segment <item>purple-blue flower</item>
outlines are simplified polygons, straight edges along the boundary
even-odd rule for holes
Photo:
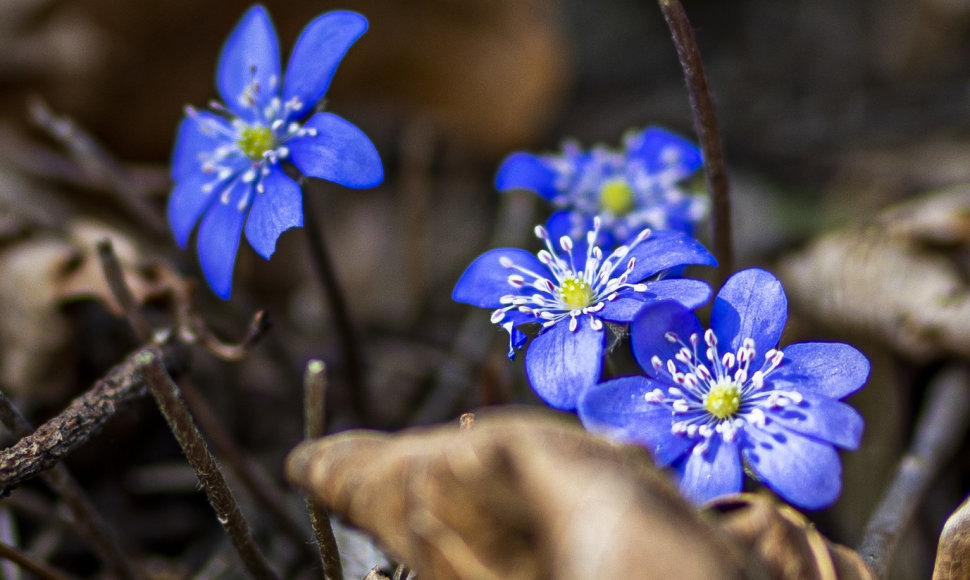
[[[535,255],[521,249],[505,248],[492,250],[477,258],[462,275],[453,292],[453,300],[493,310],[491,321],[510,333],[510,358],[527,338],[516,326],[532,322],[541,323],[541,329],[526,352],[525,369],[533,389],[551,407],[568,410],[574,409],[580,392],[597,381],[600,373],[604,346],[604,320],[627,324],[646,303],[663,300],[676,300],[692,308],[707,301],[711,290],[703,281],[684,279],[648,279],[670,269],[690,265],[715,265],[714,257],[696,241],[681,232],[643,230],[626,245],[619,246],[607,257],[594,242],[598,235],[599,219],[581,241],[564,235],[554,242],[547,229],[536,226],[536,234],[546,246]]]
[[[695,316],[680,303],[664,302],[645,307],[630,325],[634,355],[648,376],[613,379],[589,389],[579,399],[578,412],[586,428],[621,441],[640,444],[650,449],[659,464],[672,466],[679,476],[682,493],[697,503],[742,490],[744,467],[789,502],[805,509],[819,509],[836,501],[841,489],[841,464],[836,448],[857,449],[863,429],[863,418],[841,399],[860,389],[867,379],[870,366],[865,356],[848,344],[818,342],[793,344],[779,350],[777,346],[787,318],[787,300],[780,282],[765,270],[749,269],[733,275],[714,299],[710,329],[705,331]]]
[[[607,243],[624,243],[645,228],[678,230],[692,234],[693,226],[707,214],[707,198],[683,191],[679,184],[702,166],[701,152],[690,142],[657,127],[629,133],[625,138],[623,151],[598,146],[585,152],[574,142],[565,143],[561,154],[536,155],[519,151],[505,159],[498,171],[495,182],[496,188],[502,191],[521,188],[533,191],[550,201],[559,211],[553,219],[568,218],[577,234],[586,231],[592,217],[599,214]]]
[[[373,187],[382,181],[383,171],[378,152],[367,136],[354,125],[333,113],[313,112],[326,91],[338,65],[348,49],[367,29],[367,19],[354,12],[334,11],[318,16],[301,32],[288,63],[285,78],[281,75],[279,49],[275,30],[266,10],[258,5],[248,10],[227,40],[221,54],[216,77],[217,89],[224,103],[212,103],[212,111],[198,111],[189,107],[178,131],[171,173],[175,185],[168,203],[168,219],[179,245],[184,248],[194,228],[199,223],[197,245],[201,267],[210,286],[222,299],[230,296],[233,268],[242,231],[255,251],[267,259],[273,254],[277,239],[286,229],[303,226],[302,192],[299,185],[282,170],[281,161],[291,162],[304,175],[326,179],[351,188]]]

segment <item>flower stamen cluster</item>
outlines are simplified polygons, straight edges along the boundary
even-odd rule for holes
[[[615,299],[624,288],[636,292],[646,292],[647,286],[642,283],[629,283],[628,279],[636,264],[634,256],[624,261],[632,249],[647,239],[651,233],[649,229],[642,230],[628,245],[621,245],[605,258],[602,249],[595,244],[600,229],[600,220],[596,217],[593,229],[586,234],[585,260],[578,265],[574,253],[576,249],[572,240],[567,235],[560,238],[557,250],[548,231],[542,226],[536,226],[535,235],[544,242],[545,248],[536,254],[539,261],[547,267],[553,279],[515,263],[513,259],[503,256],[500,260],[501,266],[511,271],[507,280],[513,292],[501,297],[500,302],[503,306],[493,311],[490,321],[501,325],[509,312],[514,310],[541,319],[544,328],[552,326],[568,317],[570,331],[577,330],[580,316],[589,315],[589,326],[596,331],[603,329],[602,320],[592,315],[603,309],[606,303]],[[538,292],[531,295],[516,293],[529,286]]]
[[[692,333],[686,343],[675,332],[665,332],[666,341],[681,346],[674,358],[665,361],[655,354],[649,362],[658,375],[666,375],[675,386],[668,387],[666,394],[658,388],[644,396],[649,403],[668,406],[679,419],[672,422],[670,433],[703,440],[694,449],[695,454],[705,452],[711,438],[718,434],[727,442],[735,442],[739,430],[746,424],[763,427],[765,423],[764,409],[778,409],[790,403],[799,403],[803,397],[796,391],[779,391],[766,387],[765,379],[783,362],[784,354],[774,348],[766,352],[759,367],[752,372],[752,363],[757,357],[754,340],[745,337],[736,353],[728,352],[720,354],[716,334],[709,329],[703,334],[703,355],[699,350],[701,339],[698,333]]]

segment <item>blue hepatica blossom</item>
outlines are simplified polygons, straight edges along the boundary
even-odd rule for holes
[[[245,14],[223,47],[216,77],[217,89],[225,104],[213,103],[211,112],[189,109],[179,128],[172,169],[175,186],[168,203],[168,218],[179,246],[185,247],[193,229],[200,221],[197,241],[200,264],[207,280],[217,295],[227,299],[231,291],[232,272],[242,231],[256,252],[268,259],[273,254],[277,240],[283,231],[303,225],[302,195],[298,183],[285,174],[280,163],[288,160],[304,175],[322,178],[352,188],[372,187],[380,183],[384,174],[376,148],[359,128],[333,113],[312,113],[326,91],[338,65],[349,47],[367,30],[367,20],[354,12],[336,11],[323,14],[308,24],[297,40],[283,79],[276,33],[266,9],[256,5]]]
[[[576,232],[585,232],[592,216],[600,215],[607,243],[623,243],[645,228],[678,230],[691,233],[694,225],[707,214],[707,201],[705,197],[686,193],[678,184],[702,167],[701,153],[698,148],[687,140],[655,127],[626,135],[623,152],[599,146],[585,152],[574,142],[564,143],[562,155],[537,155],[521,152],[510,155],[499,168],[495,187],[501,191],[522,188],[533,191],[550,201],[559,211],[552,219],[568,218]]]
[[[626,245],[619,246],[607,257],[595,243],[600,225],[597,217],[592,228],[581,241],[562,235],[555,244],[545,227],[536,226],[536,234],[546,246],[536,256],[524,250],[508,248],[491,250],[475,260],[462,275],[452,294],[456,301],[494,310],[490,319],[510,333],[510,358],[527,338],[516,326],[532,322],[541,323],[541,329],[526,352],[525,369],[533,389],[551,407],[568,410],[574,409],[580,392],[597,381],[600,373],[604,346],[603,320],[627,324],[646,303],[662,300],[675,300],[693,308],[707,301],[711,289],[702,281],[686,279],[650,279],[667,270],[692,264],[715,265],[714,257],[697,242],[682,232],[643,230]]]
[[[857,449],[863,429],[863,419],[852,407],[838,400],[860,389],[868,377],[869,363],[862,353],[844,343],[797,343],[778,350],[777,345],[787,317],[787,300],[779,280],[766,271],[749,268],[731,277],[714,300],[710,330],[703,330],[698,321],[684,306],[670,301],[645,307],[631,325],[631,339],[635,356],[648,376],[613,379],[585,391],[577,408],[586,428],[623,441],[641,444],[651,449],[658,463],[676,468],[683,493],[697,503],[742,490],[743,465],[790,503],[808,509],[817,509],[833,503],[841,491],[841,464],[836,448]]]

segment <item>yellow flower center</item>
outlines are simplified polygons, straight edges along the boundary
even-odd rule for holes
[[[732,415],[737,412],[741,404],[740,389],[733,381],[727,380],[721,380],[714,385],[706,396],[703,403],[705,408],[710,414],[719,419],[723,419]]]
[[[634,208],[635,202],[635,195],[633,190],[627,181],[621,177],[605,182],[600,189],[600,204],[603,209],[618,217],[622,216],[630,212]]]
[[[587,307],[592,302],[593,296],[592,288],[588,282],[579,278],[572,277],[564,280],[560,286],[558,293],[559,298],[573,310]]]
[[[245,155],[254,161],[258,161],[262,160],[264,152],[271,150],[275,148],[275,137],[271,129],[267,127],[257,126],[248,126],[241,131],[240,137],[236,144]]]

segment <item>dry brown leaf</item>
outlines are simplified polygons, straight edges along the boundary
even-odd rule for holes
[[[927,360],[947,353],[970,356],[970,291],[960,261],[970,253],[970,186],[964,186],[926,197],[889,210],[868,225],[826,235],[783,263],[782,276],[791,295],[821,320],[844,328],[864,331],[884,340],[912,359]]]
[[[950,517],[945,524],[939,541],[932,579],[934,580],[954,580],[970,578],[970,498],[967,498]]]
[[[716,514],[721,528],[737,541],[748,555],[749,575],[756,577],[759,573],[771,578],[809,580],[875,580],[874,576],[857,553],[825,539],[804,516],[792,508],[766,496],[751,494],[741,494],[714,501],[707,508]]]
[[[506,409],[478,418],[471,429],[459,431],[458,425],[410,430],[394,436],[367,431],[348,432],[298,446],[287,459],[287,478],[295,485],[349,521],[373,534],[398,558],[414,568],[421,578],[452,579],[507,579],[738,578],[743,566],[739,557],[655,468],[644,448],[616,445],[590,434],[565,416],[547,411]]]
[[[95,246],[102,239],[111,239],[126,279],[136,300],[141,303],[183,282],[162,264],[146,267],[134,244],[120,232],[97,222],[75,219],[68,225],[65,235],[40,234],[9,244],[0,253],[0,317],[0,383],[8,392],[39,398],[56,396],[58,383],[68,379],[72,369],[65,350],[72,338],[70,326],[60,307],[66,302],[91,299],[100,301],[117,315],[121,315],[121,309],[107,285]]]

